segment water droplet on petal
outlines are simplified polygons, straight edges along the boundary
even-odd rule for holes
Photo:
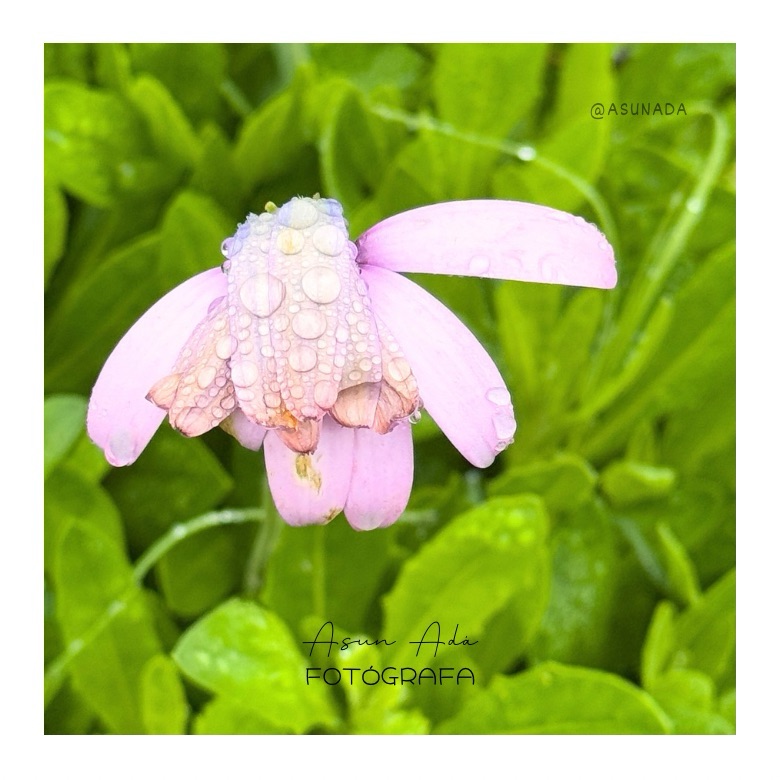
[[[482,254],[474,257],[469,261],[468,266],[469,273],[478,276],[487,273],[490,267],[490,259]]]
[[[235,337],[231,336],[224,336],[216,343],[215,351],[218,357],[223,360],[229,359],[233,354],[237,346],[237,341]]]
[[[285,293],[284,283],[271,274],[261,273],[246,280],[242,285],[239,292],[241,300],[248,310],[261,317],[268,317],[280,307]]]
[[[496,415],[493,419],[493,425],[497,438],[505,444],[513,437],[516,430],[516,422],[513,415],[507,411]]]
[[[207,366],[198,373],[197,382],[200,388],[205,389],[209,387],[213,381],[216,375],[216,370],[214,366]]]
[[[314,368],[317,362],[317,352],[306,345],[297,345],[290,350],[288,357],[288,361],[291,368],[299,372],[306,372]]]
[[[302,249],[305,243],[303,235],[297,230],[289,228],[284,228],[278,235],[276,241],[277,248],[286,255],[291,255],[299,253]]]
[[[327,304],[336,300],[341,292],[341,283],[335,270],[324,266],[315,266],[304,275],[301,282],[304,293],[315,303]]]
[[[272,408],[276,408],[280,406],[281,402],[280,396],[275,393],[265,393],[263,399],[266,406]]]
[[[495,387],[489,389],[486,394],[487,400],[499,406],[508,406],[511,402],[511,397],[508,391],[505,387]]]
[[[315,339],[320,337],[325,331],[327,327],[327,320],[324,314],[316,309],[305,309],[295,314],[292,321],[292,329],[299,337],[307,339]]]
[[[255,363],[247,360],[242,361],[231,365],[231,377],[234,384],[238,387],[248,387],[254,384],[260,374]]]
[[[314,390],[314,400],[322,409],[328,409],[332,407],[336,401],[338,394],[338,386],[335,382],[322,380],[316,383]]]
[[[316,230],[312,238],[313,244],[318,251],[329,256],[338,256],[343,249],[346,242],[346,236],[337,226],[328,224],[320,227]]]
[[[224,240],[221,245],[221,252],[227,259],[231,254],[231,250],[233,242],[233,237],[229,237]]]
[[[277,218],[282,225],[301,230],[312,225],[318,220],[319,216],[317,208],[307,199],[296,198],[287,203],[278,210],[277,214]]]
[[[392,379],[398,382],[402,382],[410,376],[411,372],[411,367],[404,357],[396,357],[389,361],[387,368],[387,373]]]
[[[416,409],[409,417],[409,421],[413,424],[419,423],[422,418],[422,414],[420,410]]]

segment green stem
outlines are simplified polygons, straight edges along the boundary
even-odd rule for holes
[[[248,522],[261,522],[266,519],[266,511],[261,509],[244,509],[240,510],[224,510],[210,513],[173,526],[138,559],[131,574],[131,583],[120,596],[112,601],[96,621],[78,637],[70,641],[61,654],[49,664],[45,672],[44,685],[44,695],[45,707],[50,702],[61,686],[71,664],[111,623],[116,616],[128,608],[142,592],[139,587],[145,577],[164,555],[180,542],[208,528],[224,525]]]
[[[571,185],[590,206],[600,222],[605,233],[616,249],[617,233],[616,226],[606,202],[590,183],[560,164],[539,154],[535,148],[526,144],[520,144],[460,130],[453,126],[429,116],[417,116],[380,104],[374,104],[369,107],[371,112],[384,119],[402,124],[411,132],[426,130],[473,145],[499,152],[530,165],[535,165],[557,176]]]
[[[263,587],[266,566],[275,547],[280,533],[284,523],[275,506],[272,499],[268,482],[264,480],[262,504],[266,514],[266,520],[257,531],[247,562],[244,575],[244,591],[248,596],[255,597]]]
[[[662,229],[650,245],[650,249],[644,258],[632,283],[611,339],[594,368],[591,387],[616,371],[630,350],[631,345],[648,314],[662,292],[670,274],[688,242],[727,163],[730,138],[728,124],[722,115],[708,106],[696,106],[690,112],[710,116],[713,121],[713,137],[708,157],[692,192],[683,205],[681,215],[668,233]]]

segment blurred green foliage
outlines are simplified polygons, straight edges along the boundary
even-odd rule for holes
[[[729,45],[277,45],[58,44],[45,47],[45,584],[46,730],[50,733],[729,733],[735,730],[735,46]],[[619,284],[613,292],[441,277],[417,279],[461,316],[486,346],[508,379],[519,423],[516,441],[485,473],[470,468],[428,418],[416,427],[416,483],[408,511],[392,528],[358,535],[339,517],[327,528],[280,528],[264,484],[262,459],[219,431],[188,441],[164,427],[134,466],[113,471],[85,435],[84,414],[90,388],[109,351],[135,319],[174,284],[221,261],[220,242],[248,212],[316,191],[342,201],[355,237],[375,221],[409,207],[447,199],[493,197],[528,200],[580,213],[601,227],[617,250]],[[443,637],[477,641],[433,650],[415,643],[437,621]],[[329,622],[336,638],[363,639],[344,650],[306,645]],[[413,684],[379,680],[361,671],[406,668],[420,675]],[[349,677],[306,680],[306,667],[360,669]],[[435,676],[468,667],[475,679],[424,679],[425,667]],[[631,105],[661,103],[662,113],[632,116]],[[597,101],[607,109],[603,120],[590,117]]]

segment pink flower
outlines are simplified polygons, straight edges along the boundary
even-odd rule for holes
[[[439,273],[609,288],[617,283],[612,249],[598,230],[580,218],[541,206],[509,201],[460,201],[421,207],[382,221],[351,243],[340,204],[332,199],[295,198],[281,208],[250,216],[223,245],[224,266],[200,273],[164,296],[135,323],[107,359],[91,395],[87,423],[89,434],[114,466],[128,465],[138,457],[167,413],[173,426],[189,437],[221,425],[249,449],[264,447],[270,489],[281,516],[292,525],[327,522],[343,510],[352,527],[368,530],[393,524],[407,505],[413,479],[412,423],[423,406],[465,458],[477,467],[487,467],[512,440],[516,425],[509,392],[493,361],[468,329],[445,306],[398,272]]]

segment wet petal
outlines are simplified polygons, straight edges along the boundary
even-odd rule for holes
[[[289,449],[276,433],[272,432],[266,437],[264,445],[266,468],[271,492],[278,511],[290,525],[326,524],[343,509],[348,495],[352,472],[354,437],[353,429],[343,427],[326,416],[323,420],[319,444],[315,452],[310,454],[301,454]]]
[[[362,270],[376,315],[383,320],[403,350],[414,374],[424,406],[457,449],[475,466],[485,467],[491,464],[497,454],[511,442],[516,426],[508,390],[495,364],[474,336],[453,313],[427,292],[409,280],[393,272],[366,265]]]
[[[387,434],[378,434],[371,430],[361,429],[355,431],[354,458],[351,486],[344,511],[349,524],[359,530],[369,530],[390,525],[398,519],[408,503],[413,481],[413,452],[411,427],[408,421],[401,421]]]
[[[604,288],[614,288],[617,279],[613,250],[599,230],[580,217],[539,205],[512,201],[473,200],[435,204],[404,212],[382,221],[365,232],[357,241],[359,262],[401,272],[437,273]]]
[[[257,451],[261,448],[264,439],[268,431],[265,427],[254,423],[246,417],[240,409],[236,409],[228,418],[221,423],[221,427],[228,433],[236,438],[240,444],[246,448]]]
[[[180,352],[172,373],[159,381],[149,391],[147,398],[159,407],[168,411],[171,425],[186,436],[198,436],[217,426],[234,411],[236,404],[226,353],[222,348],[223,343],[232,341],[228,327],[226,298],[223,296],[212,303],[207,314],[194,330]]]
[[[225,277],[218,268],[204,272],[181,284],[150,308],[131,328],[111,353],[95,383],[90,400],[87,419],[87,429],[92,440],[104,450],[107,459],[112,465],[121,466],[132,463],[145,447],[167,413],[147,400],[146,396],[152,386],[170,372],[182,347],[205,314],[213,300],[226,294]]]

